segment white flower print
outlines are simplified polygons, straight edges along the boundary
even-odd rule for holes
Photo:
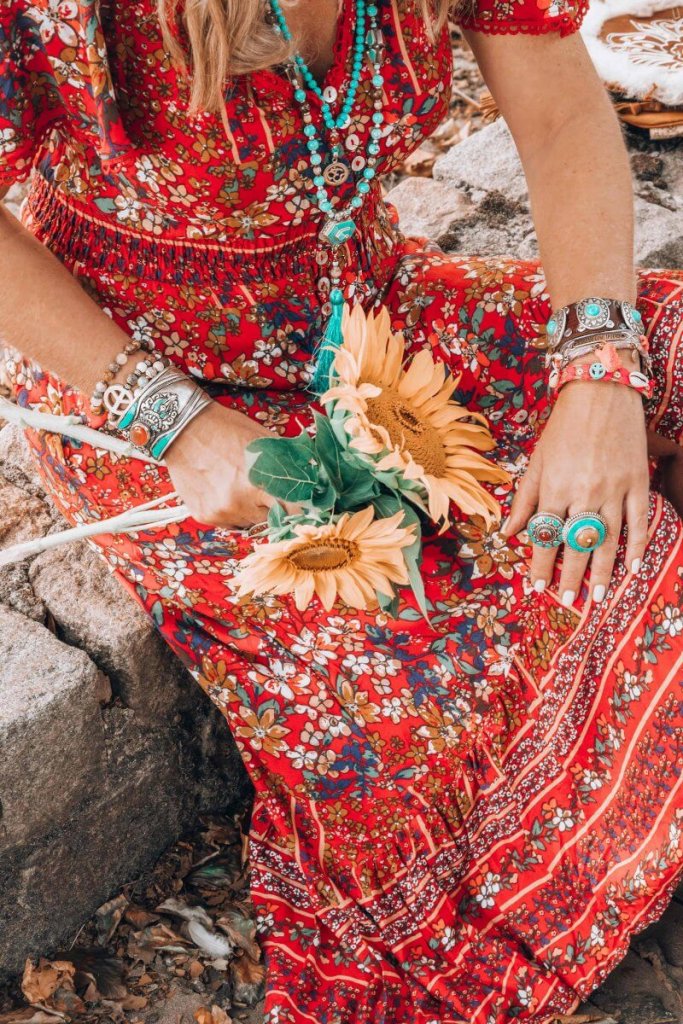
[[[668,604],[664,609],[663,626],[666,634],[671,637],[676,637],[683,633],[683,615],[680,609]]]
[[[552,819],[551,820],[551,824],[557,828],[561,832],[568,831],[574,827],[576,823],[571,812],[567,809],[563,809],[558,807],[555,811]]]
[[[501,892],[501,876],[488,870],[479,889],[474,897],[476,902],[480,904],[483,908],[492,908],[495,904],[495,897]]]
[[[394,697],[389,700],[382,702],[381,709],[381,714],[385,717],[390,718],[394,724],[398,724],[406,714],[406,712],[399,697]]]
[[[0,130],[0,156],[6,156],[12,153],[16,150],[18,142],[18,138],[16,133],[13,128],[8,127]]]
[[[71,48],[77,47],[79,40],[78,35],[70,22],[77,21],[79,12],[78,5],[74,0],[61,0],[56,4],[54,0],[50,0],[45,7],[32,5],[27,8],[26,14],[34,20],[39,28],[41,38],[45,44],[50,42],[56,35],[62,43]]]

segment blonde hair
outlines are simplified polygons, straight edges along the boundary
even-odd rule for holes
[[[279,36],[267,19],[268,0],[185,0],[182,22],[189,46],[188,53],[179,38],[178,9],[181,0],[156,0],[165,45],[175,63],[191,77],[191,112],[205,111],[224,114],[224,84],[228,77],[270,68],[291,57],[291,47]],[[454,0],[416,0],[432,30],[439,30],[445,23]],[[298,0],[282,0],[284,6],[294,6]]]

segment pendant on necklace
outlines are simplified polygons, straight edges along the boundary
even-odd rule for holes
[[[320,239],[335,248],[345,243],[355,235],[357,230],[355,222],[350,219],[339,221],[327,219],[320,232]]]
[[[346,164],[339,160],[334,160],[324,170],[323,175],[327,184],[334,187],[337,187],[345,183],[350,178],[350,169]]]

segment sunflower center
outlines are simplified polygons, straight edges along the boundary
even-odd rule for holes
[[[359,558],[360,550],[355,542],[342,538],[329,538],[324,540],[312,541],[303,545],[289,554],[288,558],[290,562],[297,570],[315,573],[343,569]]]
[[[397,393],[391,390],[383,390],[381,394],[367,400],[368,416],[371,422],[383,427],[387,432],[393,444],[407,449],[415,460],[428,474],[438,477],[444,476],[447,468],[446,457],[442,440],[438,430],[422,417]]]

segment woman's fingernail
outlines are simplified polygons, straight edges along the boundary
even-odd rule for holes
[[[631,566],[631,570],[632,574],[637,574],[641,567],[642,562],[640,558],[633,559]]]
[[[542,579],[538,579],[534,582],[533,587],[536,592],[541,593],[546,589],[546,580]]]
[[[606,593],[606,589],[604,585],[596,585],[593,590],[592,596],[594,601],[599,603],[603,601]]]
[[[566,590],[562,596],[562,605],[565,607],[572,607],[576,595],[574,591],[570,590]]]
[[[510,518],[508,515],[503,521],[500,527],[500,532],[504,534],[506,533],[507,526],[510,520]]]

